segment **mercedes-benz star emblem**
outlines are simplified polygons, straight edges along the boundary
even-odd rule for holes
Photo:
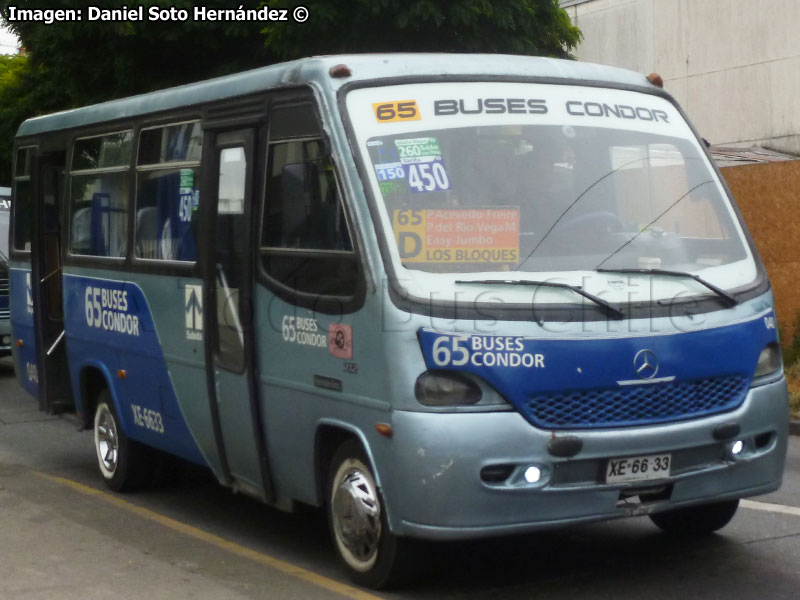
[[[640,378],[645,379],[652,379],[656,374],[658,370],[658,360],[654,352],[648,349],[643,349],[636,354],[633,361],[635,371]]]

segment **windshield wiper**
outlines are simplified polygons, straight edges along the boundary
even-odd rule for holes
[[[669,270],[654,268],[599,268],[595,271],[602,273],[639,274],[659,275],[690,278],[704,286],[716,294],[723,299],[728,307],[736,306],[739,302],[733,295],[695,274],[688,272]]]
[[[624,313],[599,297],[586,291],[582,287],[565,283],[531,280],[456,280],[455,284],[474,284],[522,286],[543,287],[547,287],[563,289],[568,289],[588,299],[604,309],[610,315],[617,319],[625,319]]]

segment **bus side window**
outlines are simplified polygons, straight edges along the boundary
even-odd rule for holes
[[[197,254],[196,242],[198,222],[200,166],[202,131],[199,121],[143,129],[140,135],[137,162],[137,186],[135,232],[135,254],[136,258],[195,262]]]
[[[12,209],[14,214],[13,248],[18,251],[30,251],[33,219],[32,214],[33,205],[30,197],[31,183],[30,170],[33,147],[22,148],[17,151],[14,177],[15,181],[14,201]]]
[[[263,270],[272,278],[284,285],[301,293],[351,297],[355,292],[360,277],[332,159],[326,154],[322,131],[313,108],[309,103],[275,109],[272,113],[268,165],[268,177],[261,238],[261,254]]]
[[[127,223],[129,178],[132,136],[131,131],[117,133],[76,140],[73,151],[70,182],[70,249],[73,254],[108,257],[125,257],[127,250]]]

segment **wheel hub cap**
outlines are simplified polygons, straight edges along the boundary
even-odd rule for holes
[[[368,561],[377,550],[381,527],[380,522],[380,505],[375,491],[362,473],[356,471],[346,475],[336,490],[332,503],[334,524],[339,537],[346,548],[360,561]]]
[[[113,474],[117,466],[118,448],[118,439],[115,424],[109,414],[106,411],[101,417],[97,429],[98,440],[97,441],[98,455],[106,470]]]

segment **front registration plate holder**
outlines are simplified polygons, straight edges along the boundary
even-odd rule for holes
[[[670,477],[672,463],[670,454],[638,456],[612,459],[607,462],[605,480],[607,484],[612,484],[653,480]]]

